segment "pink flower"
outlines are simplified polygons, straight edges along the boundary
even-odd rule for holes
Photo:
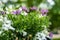
[[[42,15],[46,15],[48,12],[48,10],[46,9],[41,9],[41,11]]]

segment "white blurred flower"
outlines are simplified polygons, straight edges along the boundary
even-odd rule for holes
[[[15,27],[14,29],[11,25],[9,28],[9,29],[14,30],[15,30]]]
[[[9,1],[7,0],[0,0],[1,1],[4,3],[7,3]]]
[[[3,27],[2,25],[2,29],[8,31],[8,28],[7,27]]]
[[[27,32],[23,31],[22,30],[23,36],[26,36],[27,34]]]
[[[4,23],[7,19],[7,17],[4,17],[3,21],[4,19]]]
[[[10,30],[14,30],[16,29],[12,27],[11,24],[12,24],[11,20],[8,20],[7,17],[4,17],[3,26],[2,24],[2,29],[7,30],[12,29]]]
[[[8,8],[11,9],[13,8],[13,5],[8,5]]]
[[[55,6],[55,2],[52,0],[47,0],[48,3],[53,6],[54,4]]]
[[[46,35],[45,34],[41,32],[37,32],[36,36],[35,34],[35,39],[33,40],[46,40]]]
[[[27,32],[23,32],[23,36],[26,36],[27,34]]]
[[[7,30],[12,29],[10,30],[15,30],[15,28],[14,28],[10,25],[4,24],[2,27],[2,29]]]
[[[11,25],[11,20],[5,20],[4,23],[9,25],[10,23]]]
[[[24,12],[25,17],[28,13]]]
[[[22,8],[20,6],[19,10],[22,11]]]
[[[1,0],[0,3],[1,4],[2,4]]]
[[[53,6],[54,5],[55,5],[54,1],[53,1],[49,4]]]

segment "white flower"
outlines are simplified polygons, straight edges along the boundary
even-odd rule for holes
[[[55,5],[54,1],[53,1],[49,4],[53,6],[54,5]]]
[[[9,1],[7,0],[0,0],[1,1],[4,3],[7,3]]]
[[[8,31],[8,28],[7,27],[3,27],[2,25],[2,29]]]
[[[48,2],[52,2],[54,0],[47,0]]]
[[[52,6],[56,3],[52,0],[47,0],[48,4],[49,2],[51,6],[52,4]]]
[[[11,9],[13,8],[13,5],[8,5],[8,8]]]
[[[23,37],[24,36],[28,35],[26,34],[28,33],[22,30]]]
[[[5,20],[4,23],[9,25],[10,23],[11,25],[11,20]]]
[[[11,25],[9,28],[9,29],[14,30],[15,30],[15,27],[14,29]]]
[[[19,10],[22,11],[22,8],[20,6]]]
[[[24,12],[25,17],[28,13]]]
[[[2,29],[7,30],[12,29],[10,30],[15,30],[15,28],[14,28],[9,24],[3,24],[2,27]]]
[[[0,3],[1,4],[2,4],[1,0]]]
[[[27,32],[23,32],[23,36],[26,36],[27,34]]]
[[[4,21],[7,20],[7,17],[4,17]]]
[[[46,40],[46,35],[42,32],[37,32],[36,36],[35,34],[35,39],[33,40]]]

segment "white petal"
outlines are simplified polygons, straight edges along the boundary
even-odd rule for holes
[[[8,31],[8,28],[6,27],[3,27],[1,28],[5,30]]]
[[[9,1],[7,0],[0,0],[4,3],[7,3]]]
[[[14,30],[15,30],[15,27],[14,29],[11,25],[9,28],[9,29]]]
[[[47,0],[48,2],[52,2],[54,0]]]
[[[53,6],[54,5],[55,5],[54,1],[53,1],[49,4]]]
[[[22,8],[19,8],[20,11],[22,11]]]

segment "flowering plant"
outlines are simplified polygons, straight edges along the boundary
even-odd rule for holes
[[[3,38],[0,40],[4,39],[2,40],[16,40],[14,39],[19,40],[17,39],[22,40],[23,38],[28,39],[27,37],[31,37],[29,38],[36,36],[34,35],[38,32],[40,32],[48,27],[49,27],[50,24],[49,19],[47,15],[48,9],[44,8],[40,8],[42,9],[40,11],[39,8],[35,6],[28,8],[25,6],[19,7],[18,5],[18,8],[15,8],[14,5],[10,5],[4,8],[5,10],[2,9],[0,12],[1,13],[0,16],[1,14],[0,19],[1,24],[0,25],[1,27],[0,32],[0,36],[1,34],[0,38]],[[7,3],[3,1],[5,4]],[[40,5],[41,7],[43,6],[41,5]],[[5,37],[5,38],[2,37],[6,36]],[[9,2],[8,0],[6,1]],[[9,0],[11,1],[13,0]]]

